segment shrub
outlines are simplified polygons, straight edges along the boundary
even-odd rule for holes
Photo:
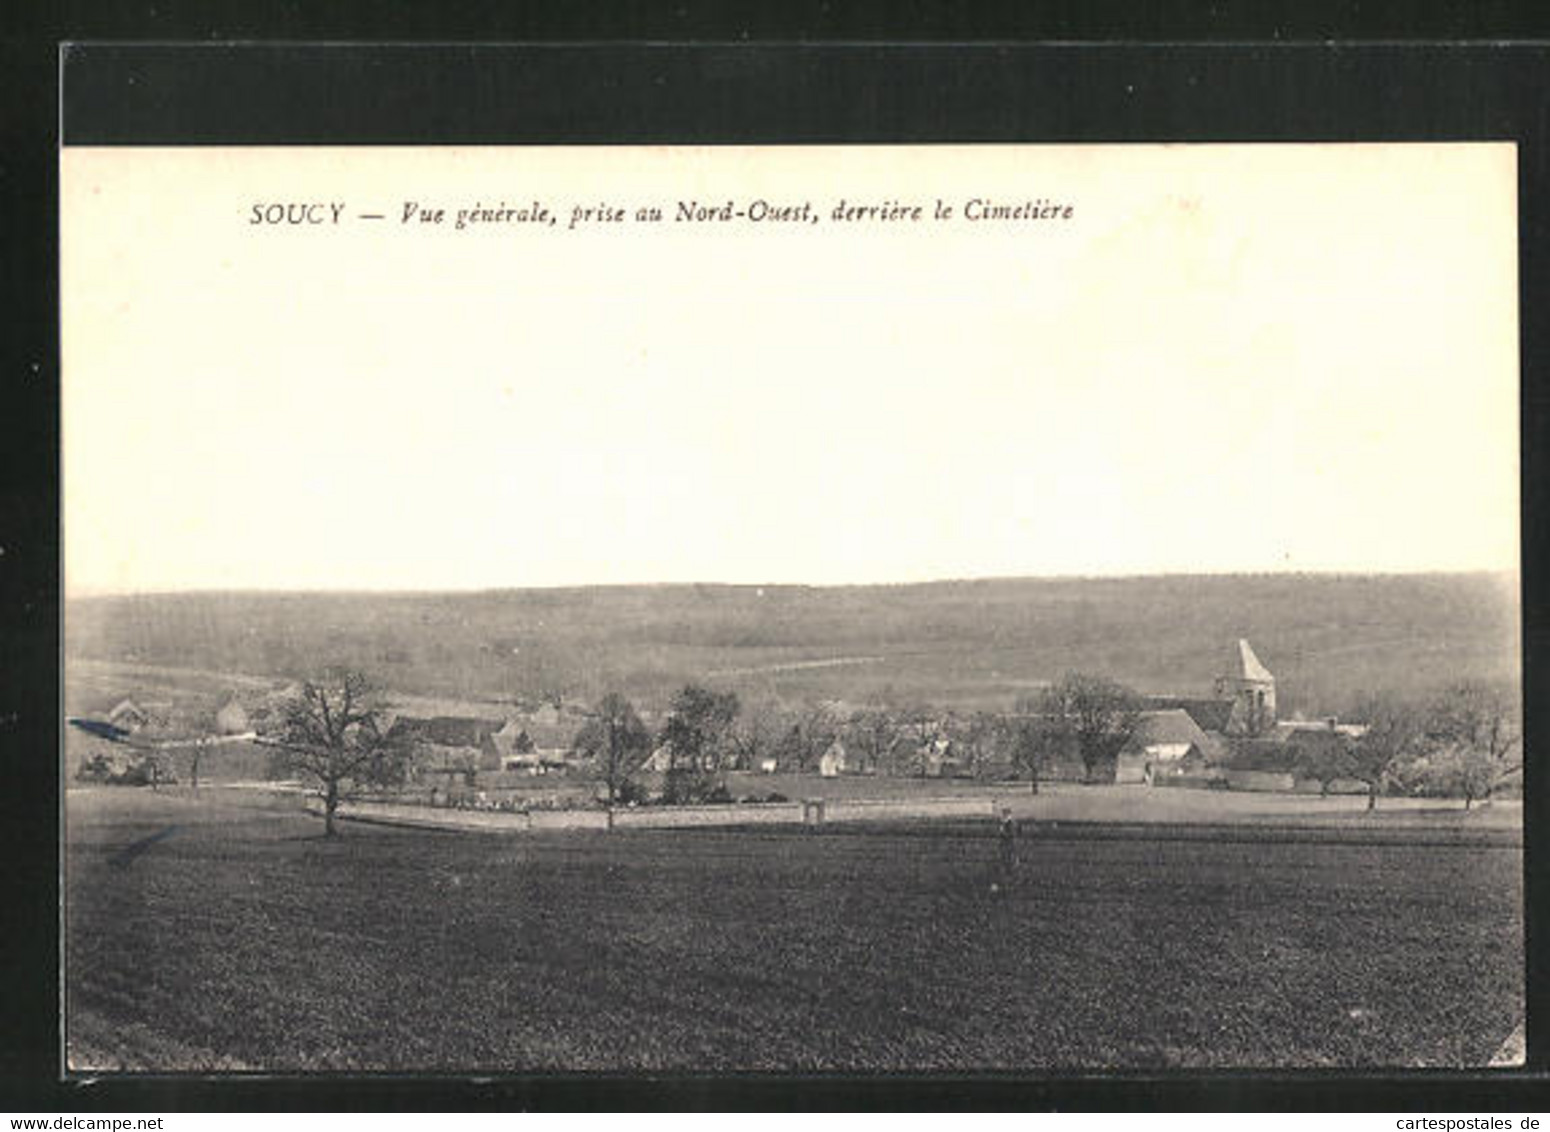
[[[726,787],[707,772],[685,768],[675,768],[667,772],[664,778],[661,800],[664,804],[683,805],[716,802],[730,802],[732,798]]]
[[[616,799],[618,804],[625,805],[634,805],[643,804],[649,801],[649,791],[643,786],[631,779],[626,778],[619,783],[616,788]]]

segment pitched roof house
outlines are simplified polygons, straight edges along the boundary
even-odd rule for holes
[[[385,735],[389,742],[408,746],[423,769],[442,770],[499,770],[502,765],[502,756],[493,736],[503,727],[501,721],[468,717],[440,716],[425,718],[398,716]]]
[[[236,698],[232,696],[216,712],[214,718],[216,732],[221,734],[230,735],[245,733],[251,729],[249,718],[247,712]]]
[[[1174,761],[1184,757],[1192,749],[1203,753],[1211,743],[1206,733],[1189,713],[1182,709],[1141,712],[1136,730],[1129,745],[1155,760]]]
[[[113,707],[107,715],[107,721],[122,731],[135,731],[152,723],[152,716],[131,699],[126,698]]]

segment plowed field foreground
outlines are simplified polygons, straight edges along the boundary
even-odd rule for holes
[[[1102,826],[1021,837],[1009,864],[991,822],[746,830],[648,830],[499,837],[350,825],[332,842],[291,801],[212,790],[197,798],[104,788],[69,793],[67,968],[69,1048],[74,1069],[714,1070],[1051,1070],[1096,1067],[1484,1066],[1521,1021],[1523,993],[1521,850],[1509,839],[1358,841],[1294,837],[1094,835]]]

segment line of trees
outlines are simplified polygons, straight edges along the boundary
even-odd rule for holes
[[[1336,781],[1345,779],[1366,785],[1369,810],[1376,807],[1379,796],[1385,792],[1461,798],[1467,810],[1522,772],[1521,706],[1516,696],[1506,689],[1475,682],[1455,684],[1429,700],[1418,701],[1387,697],[1370,697],[1353,714],[1367,729],[1358,739],[1314,747],[1300,760],[1297,770],[1321,783],[1326,790]]]
[[[654,739],[629,702],[616,695],[607,696],[577,738],[574,748],[592,762],[612,801],[634,793],[633,776],[656,750],[664,755],[663,799],[672,803],[725,797],[724,774],[730,770],[756,771],[768,761],[785,770],[811,773],[836,741],[844,746],[848,770],[903,775],[944,774],[1025,778],[1033,791],[1052,768],[1078,765],[1087,781],[1112,780],[1118,755],[1135,735],[1144,701],[1135,692],[1110,680],[1072,673],[1010,714],[989,711],[943,712],[925,706],[848,708],[832,704],[787,704],[771,698],[743,702],[736,693],[688,684],[673,697],[665,720]]]

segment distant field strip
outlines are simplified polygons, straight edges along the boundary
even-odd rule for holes
[[[881,655],[828,658],[786,662],[757,666],[715,669],[707,674],[711,676],[738,676],[780,672],[822,669],[880,663],[889,659]]]
[[[828,801],[813,806],[801,802],[659,807],[615,810],[611,816],[604,810],[539,810],[515,813],[440,808],[389,803],[355,802],[342,804],[337,815],[344,820],[418,828],[507,833],[512,834],[546,830],[663,829],[874,822],[928,819],[989,819],[997,813],[994,800],[986,798],[928,798]],[[308,812],[322,814],[319,801],[308,799]]]
[[[125,676],[160,677],[181,681],[191,678],[197,681],[233,683],[255,688],[271,688],[276,682],[274,678],[232,672],[149,664],[134,662],[73,657],[66,660],[66,666],[72,670],[72,677],[93,676],[97,679],[120,678]],[[184,687],[181,682],[169,687]]]

